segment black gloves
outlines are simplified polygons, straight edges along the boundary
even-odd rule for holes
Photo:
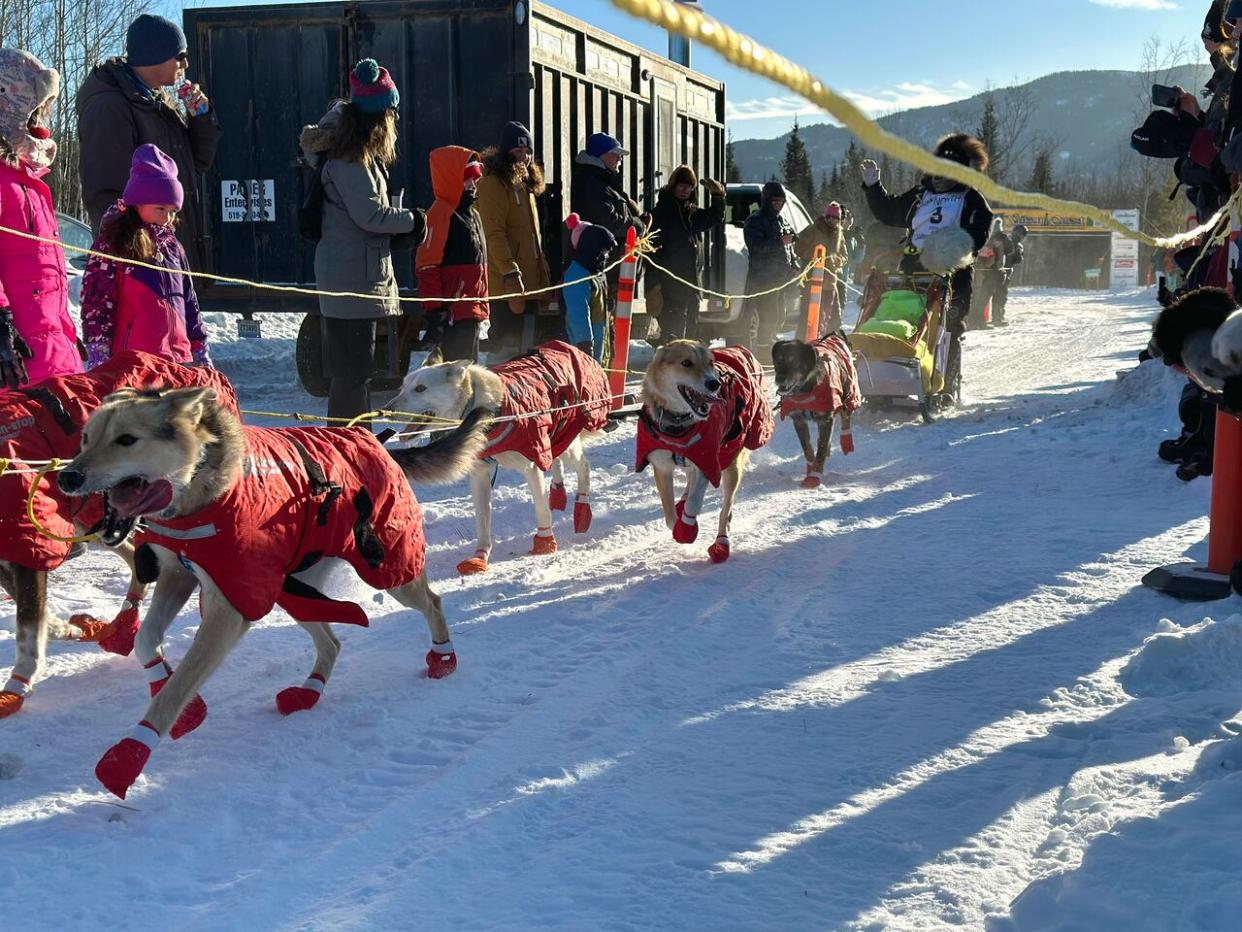
[[[32,358],[33,354],[13,324],[13,317],[11,308],[0,308],[0,386],[15,390],[29,380],[24,360]]]

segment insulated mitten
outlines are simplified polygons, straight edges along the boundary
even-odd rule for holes
[[[564,483],[552,482],[549,493],[549,506],[552,511],[563,511],[567,509],[567,495]]]
[[[25,361],[34,355],[14,325],[12,310],[4,306],[0,311],[0,386],[14,390],[29,381]]]

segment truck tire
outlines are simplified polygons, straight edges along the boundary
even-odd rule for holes
[[[303,319],[299,329],[295,347],[295,358],[298,377],[303,388],[314,397],[327,397],[329,390],[329,381],[323,370],[323,348],[320,316],[316,314],[307,314]]]

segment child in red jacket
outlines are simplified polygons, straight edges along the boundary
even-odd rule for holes
[[[431,342],[438,344],[446,361],[463,360],[478,362],[481,323],[489,318],[486,242],[479,215],[475,207],[477,181],[482,175],[483,167],[476,152],[459,146],[447,146],[431,151],[430,158],[432,184],[436,199],[427,214],[427,238],[417,251],[416,268],[420,297],[459,298],[470,299],[423,304],[427,319],[427,334]]]

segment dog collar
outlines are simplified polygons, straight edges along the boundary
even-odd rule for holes
[[[653,421],[658,432],[675,435],[683,433],[690,429],[698,422],[692,411],[676,414],[671,413],[656,405]]]

